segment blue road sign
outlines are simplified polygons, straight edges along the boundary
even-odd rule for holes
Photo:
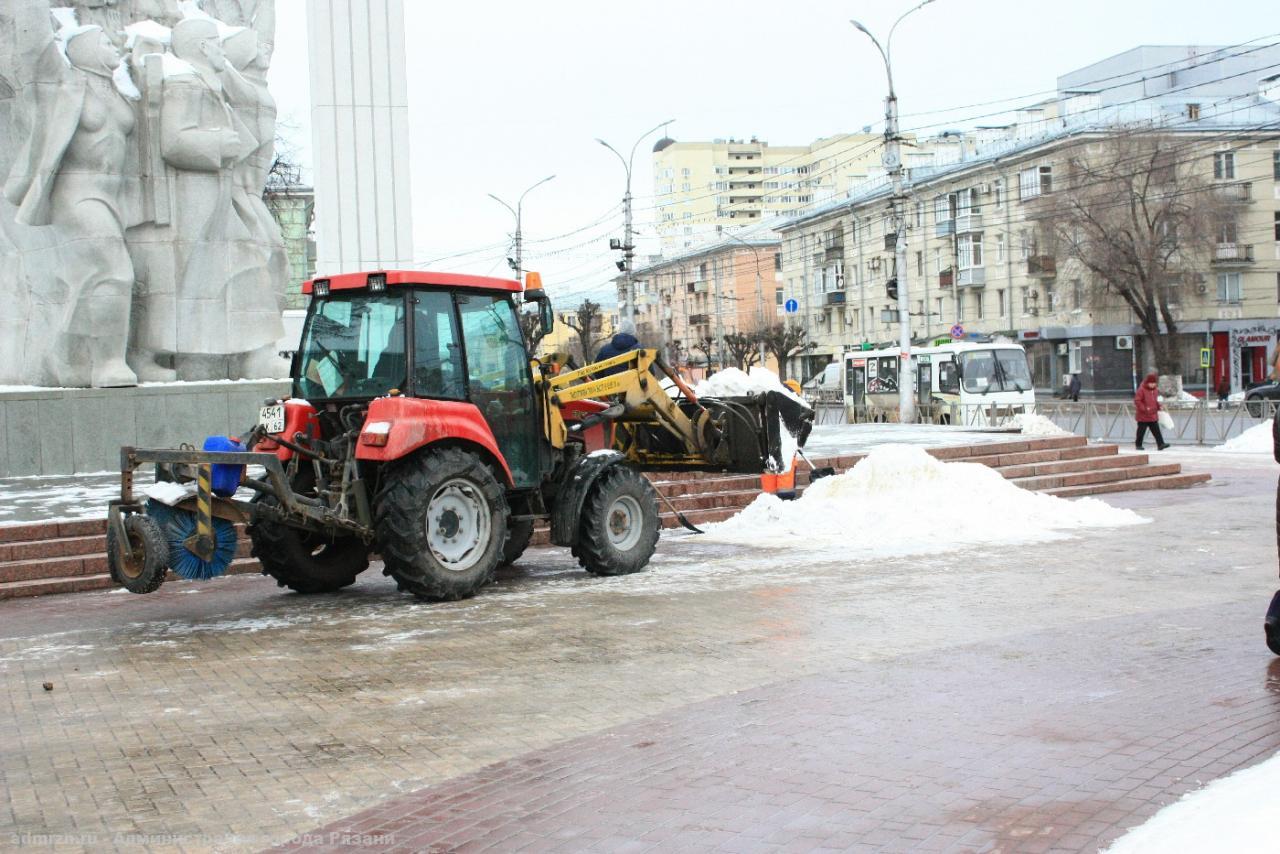
[[[950,336],[954,339],[959,339],[965,337],[965,331],[962,325],[956,323],[950,330]]]
[[[794,314],[798,312],[799,306],[798,301],[794,299],[788,299],[784,304],[785,313],[790,314]]]

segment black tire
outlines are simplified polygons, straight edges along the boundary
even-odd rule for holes
[[[529,546],[534,530],[534,520],[519,520],[509,522],[507,536],[504,544],[500,566],[507,566],[515,563]]]
[[[474,455],[456,448],[423,451],[385,472],[376,503],[376,530],[386,572],[404,589],[428,601],[452,601],[469,597],[490,581],[503,556],[509,512],[502,489],[490,468]],[[427,525],[440,524],[434,540]],[[430,519],[431,512],[438,513],[435,520]]]
[[[129,514],[123,521],[130,548],[137,556],[131,560],[121,558],[118,548],[118,538],[114,527],[109,525],[107,532],[107,547],[109,572],[113,580],[131,592],[139,594],[154,592],[164,582],[168,568],[169,543],[161,527],[155,520],[140,514]]]
[[[572,551],[582,567],[593,575],[616,576],[638,572],[645,568],[654,552],[659,535],[659,517],[656,492],[650,482],[633,469],[626,466],[615,466],[604,473],[594,485],[584,504],[580,523],[578,544]]]
[[[354,537],[331,537],[319,532],[308,531],[263,519],[247,527],[247,531],[252,543],[252,555],[260,561],[263,574],[274,578],[278,585],[302,594],[329,593],[350,586],[369,565],[369,548],[363,541]],[[273,497],[263,497],[261,503],[274,505],[278,501]]]
[[[1267,646],[1275,655],[1280,656],[1280,624],[1270,623],[1266,623],[1264,628]]]
[[[1247,399],[1247,409],[1248,413],[1251,417],[1258,418],[1262,416],[1264,408],[1260,398],[1254,397]]]

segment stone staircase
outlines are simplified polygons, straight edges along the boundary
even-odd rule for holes
[[[929,453],[942,460],[980,463],[992,467],[1019,487],[1066,497],[1138,490],[1184,488],[1210,480],[1208,473],[1183,473],[1179,464],[1152,463],[1147,455],[1120,455],[1117,445],[1090,445],[1084,437],[1014,438],[1007,442],[930,449]],[[0,527],[0,599],[112,588],[105,557],[105,521],[98,520],[41,523]],[[728,519],[755,499],[760,493],[759,477],[751,476],[676,473],[651,475],[656,488],[696,525]],[[249,555],[249,542],[242,537],[230,574],[259,572],[259,563]],[[844,472],[866,455],[856,454],[815,460],[816,465],[831,465]],[[665,528],[680,525],[674,513],[663,503],[660,517]],[[546,528],[535,530],[533,546],[548,544]],[[807,483],[807,468],[801,466],[796,485],[802,490]]]

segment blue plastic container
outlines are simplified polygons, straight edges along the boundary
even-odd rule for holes
[[[244,465],[213,464],[211,474],[212,490],[215,495],[226,498],[233,496],[237,491],[244,472]],[[218,452],[242,452],[246,450],[240,442],[225,436],[211,436],[205,439],[202,450]]]

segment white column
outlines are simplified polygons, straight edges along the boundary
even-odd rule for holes
[[[308,0],[308,16],[317,236],[317,274],[409,267],[413,261],[407,77],[403,0]]]

